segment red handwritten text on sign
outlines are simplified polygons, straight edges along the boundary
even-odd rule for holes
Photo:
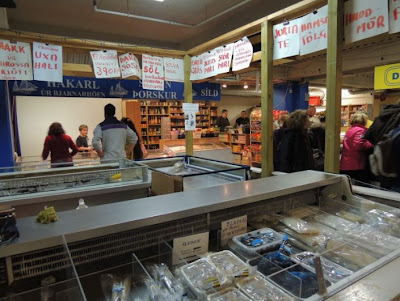
[[[234,53],[232,67],[232,71],[236,71],[247,68],[249,67],[253,56],[253,48],[251,43],[247,37],[245,37],[241,39],[241,40],[234,43]]]
[[[350,43],[384,33],[389,30],[388,19],[388,4],[387,0],[350,0],[345,3],[345,37],[346,43]]]
[[[299,54],[299,31],[298,20],[291,20],[288,25],[284,23],[278,24],[273,27],[274,37],[274,59],[278,59],[293,56]]]
[[[6,40],[0,40],[0,80],[33,80],[32,67],[32,62],[30,44],[18,42],[16,44]]]
[[[199,55],[191,58],[191,71],[190,80],[196,80],[203,79],[204,77],[204,64],[203,55]]]
[[[213,49],[217,52],[218,57],[217,74],[220,74],[229,72],[231,64],[233,52],[234,44],[232,43]]]
[[[212,77],[218,74],[218,55],[216,51],[214,50],[211,51],[203,54],[204,63],[203,67],[204,73],[204,78],[211,77]]]
[[[315,13],[311,13],[299,19],[300,29],[300,55],[303,55],[311,53],[322,50],[327,48],[327,35],[328,13],[328,7],[324,6]]]
[[[120,56],[119,57],[119,63],[121,71],[122,77],[125,78],[132,76],[136,76],[140,78],[141,78],[141,75],[140,68],[138,60],[136,56],[130,53],[127,53]]]
[[[168,81],[179,82],[183,82],[184,80],[184,63],[182,59],[168,58],[163,57],[163,61],[164,59],[164,64],[165,80]]]
[[[142,55],[142,79],[143,89],[158,90],[164,91],[164,75],[163,62],[163,58],[154,56],[146,55]]]
[[[33,43],[33,56],[34,78],[35,80],[44,81],[61,82],[63,81],[62,64],[62,46],[44,44],[42,43]]]
[[[400,32],[400,0],[389,0],[389,23],[390,21],[389,28],[390,28],[389,33],[395,33]]]
[[[94,51],[90,52],[92,57],[94,71],[96,78],[105,78],[120,77],[120,69],[118,64],[118,60],[117,51],[113,50],[109,50],[107,51]]]

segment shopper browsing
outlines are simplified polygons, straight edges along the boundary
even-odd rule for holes
[[[307,114],[309,117],[310,125],[311,129],[313,127],[318,127],[320,126],[320,122],[319,118],[315,116],[316,114],[316,110],[315,106],[310,106],[307,110]]]
[[[127,153],[128,158],[132,160],[140,160],[144,158],[144,155],[142,147],[142,141],[139,134],[136,129],[134,123],[128,118],[124,117],[120,120],[125,124],[128,125],[129,128],[134,131],[138,138],[138,140],[133,149],[133,152],[129,153]]]
[[[236,126],[238,127],[246,125],[248,125],[250,122],[249,118],[246,115],[246,111],[242,111],[239,118],[236,119]]]
[[[306,110],[297,110],[291,113],[287,124],[287,128],[281,142],[279,152],[279,170],[287,173],[311,169],[314,169],[314,160],[310,141],[307,133],[310,123]]]
[[[77,138],[76,140],[76,144],[80,152],[86,152],[86,153],[92,150],[92,147],[89,147],[88,144],[88,126],[84,124],[83,124],[79,126],[79,130],[80,134]]]
[[[221,114],[222,115],[217,118],[216,125],[220,128],[220,132],[224,132],[226,127],[231,125],[227,117],[228,116],[228,112],[225,108],[224,110],[222,110]]]
[[[138,140],[138,136],[125,124],[117,119],[115,116],[115,107],[111,104],[107,104],[104,109],[105,120],[98,125],[94,129],[92,142],[93,148],[98,154],[101,159],[106,160],[124,158],[126,158],[126,152],[125,147],[128,140],[128,152],[132,152],[134,147]]]
[[[48,132],[48,135],[45,140],[43,149],[42,154],[42,159],[46,160],[50,154],[52,166],[50,167],[64,167],[73,166],[72,157],[78,152],[78,148],[72,140],[70,136],[66,135],[61,123],[55,122],[50,125]]]
[[[343,142],[343,147],[340,164],[340,172],[347,175],[356,180],[363,182],[367,182],[367,173],[365,168],[366,166],[367,151],[374,146],[364,137],[367,130],[366,125],[368,117],[365,113],[358,111],[352,116],[350,121],[351,127],[346,133]]]

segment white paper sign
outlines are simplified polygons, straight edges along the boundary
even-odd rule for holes
[[[322,50],[327,48],[328,16],[328,7],[327,5],[317,10],[315,14],[313,12],[303,17],[298,19],[299,24],[300,28],[300,55],[304,55]]]
[[[222,246],[223,246],[227,245],[230,240],[235,236],[246,233],[247,231],[247,215],[246,215],[225,221],[221,223],[221,242]]]
[[[389,33],[395,33],[400,32],[400,1],[398,0],[389,0],[389,23],[390,21],[389,29]]]
[[[389,28],[388,5],[388,0],[348,0],[344,5],[345,17],[344,15],[345,25],[345,42],[349,43],[361,40],[387,32],[388,32]]]
[[[189,113],[190,112],[195,113],[199,112],[199,104],[197,103],[182,103],[182,108],[183,112]]]
[[[164,57],[163,59],[164,61],[165,81],[179,82],[183,82],[184,80],[184,61],[181,59],[172,58],[168,58]]]
[[[148,55],[142,54],[142,81],[143,89],[156,90],[164,91],[164,77],[163,62],[163,58],[155,56]]]
[[[190,80],[199,80],[204,78],[204,71],[203,67],[204,67],[203,59],[203,55],[197,55],[199,56],[195,56],[191,57],[191,69]]]
[[[184,113],[185,121],[185,131],[194,131],[196,128],[196,114],[192,112],[186,112]]]
[[[207,78],[212,77],[218,74],[218,55],[216,51],[214,50],[212,50],[212,51],[204,53],[203,56],[203,62],[204,78]]]
[[[109,50],[105,51],[91,51],[90,53],[92,58],[94,73],[96,78],[109,78],[120,77],[120,70],[118,62],[118,56],[116,50]]]
[[[172,264],[175,265],[182,262],[182,260],[186,260],[194,257],[201,254],[208,252],[209,240],[209,232],[205,232],[203,233],[197,234],[179,238],[173,239],[173,260]]]
[[[0,80],[33,80],[32,67],[32,61],[30,43],[25,43],[20,42],[12,43],[7,40],[0,40]]]
[[[253,54],[253,47],[251,43],[247,37],[245,37],[240,40],[234,43],[234,50],[232,67],[232,71],[236,71],[244,69],[249,67],[252,60]]]
[[[217,74],[220,74],[229,72],[231,64],[233,53],[234,43],[230,43],[232,44],[225,45],[214,49],[217,53],[218,57],[218,67]]]
[[[141,72],[139,62],[136,56],[130,53],[127,53],[120,56],[119,57],[119,63],[121,71],[122,77],[123,78],[127,78],[132,76],[136,76],[140,78],[141,78]]]
[[[33,54],[34,80],[42,81],[59,82],[63,82],[63,74],[62,51],[62,46],[44,44],[33,42]]]
[[[294,19],[296,20],[291,20],[288,24],[284,23],[278,24],[273,27],[274,41],[274,54],[273,59],[279,59],[294,56],[300,54],[299,28],[298,19]]]

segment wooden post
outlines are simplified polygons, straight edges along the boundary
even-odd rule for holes
[[[261,164],[262,170],[261,177],[267,177],[271,175],[273,170],[273,26],[271,21],[264,21],[261,25],[261,100],[262,122],[261,128],[262,136],[262,144],[261,142],[262,154]]]
[[[191,66],[191,58],[189,55],[185,55],[184,60],[184,102],[188,103],[192,103],[193,102],[192,93],[192,84],[190,80]],[[194,152],[193,151],[193,131],[186,131],[185,133],[185,137],[186,155],[188,155],[193,156]]]
[[[327,60],[327,76],[326,85],[327,83],[326,130],[325,159],[325,171],[327,172],[338,173],[340,169],[340,138],[341,116],[341,100],[342,78],[342,52],[344,32],[344,0],[328,0],[328,37]]]

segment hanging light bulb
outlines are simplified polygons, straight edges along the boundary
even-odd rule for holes
[[[227,84],[222,84],[223,89],[224,88],[227,88]]]
[[[248,89],[249,87],[247,83],[245,83],[243,87],[244,89]]]

